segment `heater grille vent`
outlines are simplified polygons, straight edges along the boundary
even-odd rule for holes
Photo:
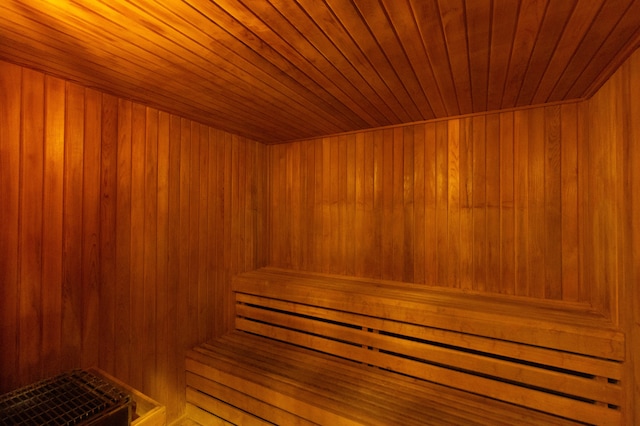
[[[0,426],[62,425],[130,424],[132,398],[126,392],[101,377],[84,370],[74,370],[24,387],[0,396]],[[117,419],[123,418],[125,423],[117,423]],[[104,422],[108,417],[110,422]]]

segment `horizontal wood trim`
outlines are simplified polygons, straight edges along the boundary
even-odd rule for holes
[[[166,407],[153,399],[103,371],[98,369],[90,369],[91,372],[103,377],[114,383],[131,395],[135,405],[135,414],[134,419],[131,424],[133,426],[166,426],[167,422],[166,417]]]

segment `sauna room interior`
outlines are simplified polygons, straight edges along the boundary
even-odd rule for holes
[[[168,424],[184,419],[189,407],[185,391],[185,356],[191,348],[224,335],[235,328],[234,276],[264,268],[411,284],[415,288],[523,304],[550,303],[559,309],[581,309],[621,339],[619,380],[612,381],[621,402],[613,407],[620,424],[640,424],[640,55],[640,0],[183,0],[9,0],[0,4],[0,394],[76,368],[98,368],[162,405]]]

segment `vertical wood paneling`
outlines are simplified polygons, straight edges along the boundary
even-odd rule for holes
[[[365,216],[364,208],[366,204],[365,200],[366,194],[367,176],[365,173],[365,143],[364,134],[359,134],[354,136],[355,142],[355,153],[353,171],[355,183],[354,194],[355,200],[354,223],[354,230],[355,235],[366,235],[364,229],[367,225],[364,220]],[[353,275],[362,275],[366,270],[366,264],[368,253],[363,242],[355,240],[354,243],[354,263]],[[306,174],[314,174],[310,169]],[[308,159],[307,164],[312,165]],[[355,257],[355,253],[361,254]],[[303,266],[308,268],[308,264]]]
[[[355,200],[355,191],[356,187],[355,178],[355,162],[356,138],[354,134],[346,136],[346,207],[344,211],[345,217],[345,227],[351,231],[346,235],[345,242],[345,273],[348,275],[355,275],[355,261],[356,257],[355,244],[355,213],[356,209]]]
[[[498,269],[500,273],[500,292],[504,294],[515,294],[515,219],[514,188],[515,184],[514,169],[514,137],[514,112],[500,113],[500,134],[499,138],[500,144],[500,174],[499,178],[500,186],[500,200],[499,205],[507,208],[500,209],[500,265]]]
[[[514,293],[520,295],[529,294],[529,270],[530,266],[527,259],[529,240],[531,236],[528,230],[528,189],[529,169],[528,152],[529,154],[528,121],[529,116],[527,111],[521,111],[514,112],[514,140],[519,141],[514,146],[513,150],[514,154],[514,228],[515,273],[514,282]]]
[[[135,366],[137,358],[145,355],[144,340],[144,280],[145,260],[144,253],[145,243],[144,239],[145,221],[144,209],[145,205],[145,117],[146,113],[144,105],[133,103],[131,121],[132,125],[131,134],[131,201],[130,278],[130,339],[131,350],[128,354],[130,367],[129,382],[134,388],[142,389],[144,372]]]
[[[129,378],[130,369],[129,354],[131,350],[130,326],[131,310],[130,285],[131,287],[131,201],[132,145],[131,141],[132,113],[132,103],[121,99],[118,102],[118,131],[116,201],[116,277],[115,286],[116,290],[115,337],[115,374],[119,377]]]
[[[44,362],[43,375],[50,375],[57,371],[59,358],[61,353],[61,340],[62,334],[60,310],[62,298],[62,232],[63,217],[62,213],[63,199],[64,168],[65,130],[64,122],[65,118],[65,81],[47,76],[45,80],[45,137],[44,160],[44,187],[43,210],[45,221],[43,229],[43,252],[48,254],[42,258],[43,281],[42,300],[44,313],[49,313],[43,324],[43,333],[42,352],[46,358]]]
[[[486,220],[487,211],[486,204],[486,176],[487,172],[486,163],[486,118],[482,116],[473,117],[472,127],[473,131],[473,144],[472,148],[473,154],[472,162],[473,178],[472,176],[473,186],[472,196],[473,204],[473,235],[469,237],[473,242],[473,272],[471,278],[472,290],[484,291],[487,287],[486,254],[487,237]]]
[[[587,234],[579,234],[585,243],[579,252],[583,257],[580,284],[593,293],[595,306],[601,310],[610,313],[614,322],[619,323],[625,333],[627,348],[623,385],[626,392],[626,404],[623,408],[624,424],[637,424],[640,417],[640,354],[638,347],[640,340],[640,267],[640,222],[638,214],[640,187],[640,150],[638,145],[640,126],[637,118],[640,111],[640,56],[637,51],[601,89],[596,95],[578,110],[578,124],[581,134],[578,149],[578,167],[582,166],[585,171],[579,174],[579,184],[588,186],[588,193],[582,197],[580,207],[588,205],[582,222],[590,228]],[[582,156],[579,148],[586,144],[586,153]]]
[[[331,270],[342,271],[343,261],[344,257],[340,252],[340,238],[346,232],[334,232],[338,229],[342,229],[339,224],[339,217],[341,204],[339,200],[340,194],[339,173],[340,169],[339,164],[339,160],[340,156],[338,151],[339,145],[338,137],[334,136],[329,138],[329,155],[330,161],[329,165],[330,173],[330,178],[327,182],[329,189],[329,225],[326,231],[328,237],[328,241],[326,259],[328,259],[327,270]],[[289,204],[285,204],[287,211],[287,216],[291,218],[292,212],[295,208]]]
[[[528,292],[525,296],[544,297],[544,280],[546,269],[544,251],[545,243],[549,236],[545,231],[544,214],[545,207],[544,203],[545,163],[545,144],[544,109],[538,108],[531,111],[528,123],[528,171],[528,218],[527,231],[530,236],[528,240],[528,262],[530,266],[528,270]]]
[[[187,291],[187,321],[194,326],[188,328],[186,335],[187,342],[199,341],[197,320],[199,315],[200,303],[198,296],[198,289],[200,262],[199,253],[200,217],[201,213],[200,208],[202,201],[200,197],[200,185],[201,181],[200,168],[200,127],[199,123],[191,122],[190,130],[191,146],[189,156],[185,157],[189,160],[185,165],[189,171],[188,187],[189,197],[189,209],[190,207],[189,220],[187,266],[188,271],[186,275]]]
[[[501,212],[510,210],[508,206],[501,204],[500,194],[501,188],[500,173],[501,169],[500,128],[500,114],[491,114],[486,117],[485,138],[485,195],[486,199],[485,210],[485,275],[486,279],[485,290],[492,293],[501,293],[503,284],[501,271],[502,237],[500,226]]]
[[[640,344],[640,288],[637,284],[640,279],[640,222],[636,213],[640,210],[640,191],[638,187],[640,183],[640,144],[634,142],[640,140],[640,121],[626,119],[626,117],[640,117],[640,57],[636,52],[623,67],[620,78],[624,78],[623,93],[617,95],[622,97],[622,106],[619,111],[623,118],[624,134],[625,139],[623,160],[629,177],[624,186],[625,193],[623,198],[627,203],[624,213],[622,234],[625,239],[625,248],[623,252],[625,259],[623,271],[624,277],[624,284],[621,289],[621,320],[626,333],[628,360],[626,374],[626,384],[628,413],[625,421],[629,424],[639,423],[640,419],[640,374],[640,351],[637,350]]]
[[[578,156],[579,150],[578,146],[579,137],[576,129],[578,125],[578,110],[576,104],[567,104],[562,106],[561,135],[561,213],[562,246],[561,250],[562,258],[562,282],[563,300],[581,300],[579,282],[580,277],[579,252],[579,223],[581,215],[579,213],[579,185]]]
[[[322,267],[322,258],[324,254],[322,248],[322,244],[324,240],[324,222],[322,218],[326,204],[324,201],[324,183],[321,178],[325,173],[324,165],[325,161],[324,156],[325,150],[322,149],[324,142],[320,139],[309,142],[312,146],[313,144],[315,160],[316,158],[314,179],[315,185],[314,190],[315,194],[314,198],[312,238],[315,243],[312,248],[314,255],[314,264],[318,267]],[[277,181],[270,178],[269,186],[269,190],[274,198],[277,191],[275,190]],[[269,217],[269,223],[267,227],[272,233],[272,238],[276,229],[274,226],[279,221],[274,221]],[[269,205],[269,211],[271,215],[279,213],[271,210]],[[272,258],[270,264],[279,262],[276,259]],[[269,164],[270,166],[274,164],[273,157],[269,157],[273,160]],[[273,239],[268,240],[273,242]]]
[[[82,338],[82,285],[82,238],[82,218],[83,196],[82,190],[83,174],[84,141],[85,89],[75,84],[67,83],[66,95],[65,136],[64,190],[63,209],[63,280],[61,313],[62,317],[62,327],[64,336],[62,342],[63,347],[61,368],[68,369],[81,364]]]
[[[415,241],[414,237],[415,221],[415,190],[414,171],[415,165],[414,161],[415,155],[413,142],[414,138],[413,127],[401,128],[403,141],[403,161],[404,165],[403,172],[403,185],[404,221],[402,254],[403,254],[401,274],[401,279],[405,281],[412,280],[415,275],[414,264]],[[351,239],[355,238],[354,234]],[[408,143],[404,143],[405,139]],[[355,229],[352,225],[351,229]]]
[[[414,163],[414,174],[413,178],[414,182],[414,215],[415,231],[413,237],[414,240],[413,267],[415,274],[413,278],[416,282],[424,282],[425,278],[425,269],[424,267],[426,255],[425,240],[425,231],[426,227],[425,220],[426,213],[425,202],[425,129],[423,125],[417,125],[413,130],[413,137],[409,139],[414,141],[412,145],[414,149],[413,153]]]
[[[20,149],[20,206],[21,215],[18,227],[19,231],[19,253],[20,295],[18,307],[18,315],[22,320],[19,324],[18,334],[19,344],[19,375],[33,381],[42,373],[39,357],[39,349],[42,342],[42,274],[43,185],[44,139],[44,75],[24,68],[22,88],[22,119]]]
[[[447,180],[448,184],[447,199],[448,221],[446,228],[448,232],[446,249],[450,255],[446,257],[448,274],[443,281],[447,283],[450,287],[459,288],[461,279],[460,272],[461,246],[460,219],[460,185],[461,181],[460,176],[460,121],[449,121],[447,132]],[[409,228],[406,232],[412,232]]]
[[[460,168],[459,196],[460,208],[460,232],[459,236],[460,246],[460,287],[465,290],[471,290],[473,287],[473,251],[474,247],[473,242],[473,214],[474,210],[473,205],[473,137],[472,118],[464,118],[460,124],[459,160]],[[425,282],[421,280],[415,279],[419,282]]]
[[[144,242],[143,279],[143,302],[144,310],[142,326],[143,334],[140,340],[142,344],[141,353],[143,364],[153,371],[157,370],[156,362],[157,356],[157,337],[155,330],[158,325],[156,316],[157,306],[157,293],[160,289],[161,284],[158,280],[157,272],[158,250],[158,126],[158,111],[147,107],[145,116],[146,131],[144,145],[144,155],[142,159],[145,167],[144,172],[144,234],[142,238]],[[143,374],[143,384],[140,388],[149,389],[154,389],[156,385],[155,380],[156,374]]]
[[[560,106],[545,107],[545,158],[544,173],[545,187],[544,194],[545,216],[545,234],[546,238],[544,250],[545,254],[545,297],[555,299],[561,299],[563,291],[561,284],[562,280],[562,184],[561,129],[560,125],[561,113]]]
[[[160,392],[158,396],[159,400],[174,400],[174,403],[167,406],[167,418],[176,418],[180,411],[185,398],[184,394],[181,392],[176,395],[176,389],[181,389],[184,380],[180,370],[182,365],[182,351],[178,350],[180,342],[179,336],[182,335],[182,330],[175,325],[182,319],[179,315],[181,303],[176,303],[181,285],[180,276],[180,218],[181,206],[180,202],[181,120],[178,116],[170,115],[169,120],[168,145],[168,183],[167,258],[166,262],[167,284],[167,307],[166,316],[167,325],[165,337],[166,341],[167,360],[166,369],[162,370],[164,366],[162,356],[158,357],[159,379],[164,385],[165,390]],[[162,310],[161,297],[159,309]],[[209,294],[215,295],[214,289]]]
[[[403,277],[404,263],[404,229],[405,225],[404,220],[404,170],[405,166],[403,133],[401,128],[395,128],[391,137],[392,145],[392,156],[393,160],[390,172],[392,176],[391,183],[392,190],[391,205],[391,219],[390,228],[392,231],[391,256],[391,272],[389,277],[394,280],[401,281]]]
[[[312,244],[313,242],[313,234],[315,226],[313,210],[314,206],[316,186],[315,177],[316,158],[315,155],[315,146],[314,142],[304,143],[302,147],[305,153],[306,161],[302,166],[301,171],[301,177],[305,185],[307,208],[308,215],[302,215],[303,227],[306,231],[306,235],[302,237],[303,245],[303,268],[307,268],[313,264],[313,257],[314,252]]]
[[[381,135],[383,139],[382,149],[383,155],[381,170],[382,182],[381,188],[382,206],[382,221],[381,240],[381,252],[379,253],[380,267],[380,277],[384,279],[391,279],[393,270],[391,261],[393,257],[393,246],[394,226],[392,214],[393,212],[393,149],[392,130],[384,130]]]
[[[370,211],[380,212],[383,207],[383,170],[382,155],[383,141],[381,132],[375,132],[372,139],[373,145],[372,149],[373,165],[373,209]],[[371,273],[373,277],[381,277],[382,263],[380,257],[381,253],[379,250],[382,246],[382,242],[383,228],[381,214],[372,214],[373,218],[373,244],[370,250],[372,263],[371,264]]]
[[[435,248],[437,267],[435,272],[437,285],[442,286],[446,286],[449,278],[448,274],[449,258],[447,254],[449,249],[448,206],[448,195],[449,191],[448,182],[448,158],[449,154],[448,137],[448,127],[447,122],[441,121],[436,123],[435,134],[435,140],[430,141],[435,144],[435,174],[436,178],[435,187],[435,221],[432,225],[433,232],[435,236]]]
[[[82,365],[97,365],[99,361],[99,352],[100,332],[99,328],[100,310],[100,265],[99,261],[100,233],[100,197],[101,127],[102,95],[97,91],[90,89],[85,89],[85,117],[83,141],[84,145],[82,163],[83,167],[82,174],[82,252],[82,288],[80,296],[83,311],[81,315],[83,319],[82,328],[82,342],[81,361]]]
[[[199,302],[196,322],[198,329],[198,341],[205,341],[210,334],[208,330],[210,320],[209,313],[211,307],[207,297],[207,290],[209,279],[209,271],[210,265],[208,261],[211,245],[210,241],[214,241],[210,233],[208,215],[200,213],[199,218],[198,265],[197,287],[194,290]],[[199,174],[201,178],[200,181],[199,193],[200,204],[199,209],[202,213],[210,211],[209,202],[209,146],[210,144],[208,130],[207,126],[200,126]]]
[[[20,377],[16,373],[18,365],[18,329],[17,325],[19,296],[19,239],[18,228],[20,217],[19,199],[20,177],[20,126],[15,124],[20,123],[22,106],[21,98],[22,68],[0,61],[0,199],[2,199],[3,209],[0,231],[1,242],[0,247],[0,279],[3,284],[0,287],[0,297],[3,302],[0,317],[1,323],[12,326],[3,326],[0,335],[0,345],[3,349],[0,353],[0,361],[2,365],[0,372],[0,381],[8,390],[19,385]]]
[[[102,101],[100,184],[100,227],[100,303],[102,308],[100,318],[99,364],[109,371],[115,371],[115,351],[117,304],[117,289],[115,284],[117,279],[116,259],[117,205],[117,172],[118,150],[118,99],[112,95],[103,94]]]
[[[236,272],[270,263],[276,266],[386,278],[475,290],[588,303],[624,326],[631,345],[637,345],[639,228],[636,214],[639,181],[637,148],[640,68],[637,55],[592,100],[342,135],[267,147],[185,119],[0,61],[0,194],[3,209],[0,227],[0,321],[0,391],[7,391],[29,381],[70,368],[95,364],[168,404],[171,419],[178,417],[184,405],[183,355],[185,348],[231,327],[232,308],[228,278]],[[638,354],[630,346],[628,372],[638,377]],[[637,381],[627,380],[631,407],[638,401]]]
[[[301,201],[301,192],[304,186],[300,178],[301,161],[294,162],[292,158],[297,158],[301,160],[301,143],[295,143],[290,150],[286,151],[285,162],[285,169],[286,173],[285,180],[292,182],[292,186],[288,189],[285,199],[285,205],[300,205]],[[296,268],[300,268],[302,263],[302,234],[308,233],[301,225],[301,211],[298,209],[293,209],[291,216],[291,236],[292,240],[291,253],[291,262]]]
[[[266,186],[266,146],[157,110],[20,67],[0,62],[0,196],[2,200],[0,259],[0,320],[0,393],[71,368],[98,366],[166,404],[170,421],[178,417],[184,408],[184,350],[229,329],[232,323],[230,276],[241,270],[252,269],[265,264],[264,238],[257,235],[266,230],[264,219]]]
[[[581,198],[594,197],[601,173],[580,182],[579,170],[594,163],[594,149],[579,143],[578,104],[570,103],[368,131],[268,147],[271,153],[270,258],[273,266],[400,280],[493,293],[591,303],[593,298],[607,298],[612,280],[609,270],[614,254],[596,271],[606,282],[581,284],[581,266],[598,261],[593,251],[580,256],[582,244],[592,241],[590,219],[583,220],[592,202],[579,204]],[[304,265],[295,258],[301,241],[308,241],[309,259]],[[311,164],[300,144],[315,144],[315,159]],[[320,193],[314,196],[304,189],[303,182],[314,181]],[[596,151],[602,160],[613,167],[604,155],[604,147]],[[354,255],[344,241],[356,240]],[[294,222],[313,223],[311,228],[290,224]],[[583,295],[579,289],[580,284],[588,287]],[[371,184],[373,197],[366,196]],[[610,170],[603,163],[598,169]]]
[[[155,335],[156,342],[155,357],[155,367],[158,374],[154,375],[156,394],[158,398],[164,401],[169,400],[172,387],[169,386],[168,374],[170,370],[170,353],[175,351],[175,330],[172,334],[172,317],[173,293],[169,290],[170,270],[169,239],[170,231],[169,218],[170,186],[170,115],[165,112],[159,112],[158,116],[157,139],[157,226],[156,277],[157,281],[156,288],[156,318],[157,326],[149,331]]]

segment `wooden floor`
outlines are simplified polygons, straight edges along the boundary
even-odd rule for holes
[[[189,418],[182,418],[171,424],[173,425],[170,426],[205,426],[200,423],[196,421]]]
[[[168,426],[232,426],[232,424],[227,422],[204,411],[199,409],[191,404],[187,404],[186,412],[185,416],[173,422]]]

